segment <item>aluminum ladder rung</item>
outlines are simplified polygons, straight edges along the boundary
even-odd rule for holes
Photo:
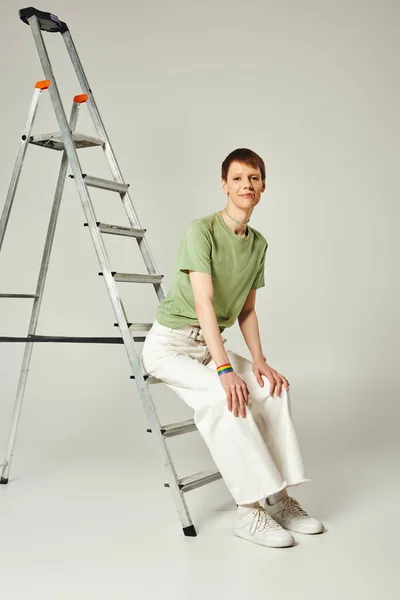
[[[134,335],[137,333],[148,333],[148,332],[151,328],[153,324],[154,323],[132,323],[129,327],[130,332]],[[119,323],[115,324],[118,325],[118,324]]]
[[[55,133],[42,134],[29,137],[29,143],[58,151],[63,151],[65,148],[63,138],[61,132],[53,132]],[[104,141],[99,138],[76,132],[72,132],[71,136],[77,149],[89,147],[104,146]]]
[[[151,284],[161,283],[163,275],[139,274],[133,274],[112,272],[113,277],[115,281],[121,282],[138,283],[153,283]],[[99,272],[99,275],[103,276],[103,272]]]
[[[197,431],[197,427],[195,424],[193,419],[191,419],[184,421],[170,424],[161,426],[160,430],[163,436],[167,438],[176,436],[195,431]],[[147,429],[147,432],[151,433],[153,429]]]
[[[147,229],[140,229],[128,227],[107,224],[99,222],[96,222],[98,229],[101,233],[108,234],[139,238],[143,238]],[[88,227],[88,223],[84,223],[84,226]]]
[[[145,380],[146,385],[160,384],[165,382],[162,380],[155,377],[145,373],[143,376]],[[130,379],[135,379],[135,376],[131,374]]]
[[[146,338],[146,335],[149,331],[153,325],[153,323],[132,323],[128,322],[127,325],[130,332],[134,341],[140,342],[144,342]],[[114,323],[114,326],[119,326],[119,323]]]
[[[0,294],[0,298],[28,298],[35,299],[39,297],[38,295],[34,294]]]
[[[222,478],[221,473],[216,469],[210,469],[205,471],[199,472],[189,476],[179,479],[179,487],[183,493],[187,492]],[[164,484],[165,487],[169,487],[169,484]]]
[[[110,191],[113,191],[121,193],[127,193],[129,186],[129,184],[122,183],[115,181],[108,180],[83,174],[84,182],[88,187],[93,187]]]
[[[146,380],[146,384],[151,385],[164,383],[163,380],[157,378],[153,376],[148,376]]]

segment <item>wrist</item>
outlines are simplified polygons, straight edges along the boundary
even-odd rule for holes
[[[225,363],[216,368],[216,370],[219,376],[220,376],[226,373],[233,372],[233,368],[231,364],[231,363],[227,362],[229,363]]]
[[[259,361],[266,362],[266,358],[265,356],[261,354],[262,355],[253,355],[252,358],[253,362],[257,362]]]

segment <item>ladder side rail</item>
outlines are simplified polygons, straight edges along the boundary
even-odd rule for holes
[[[104,141],[103,149],[114,180],[124,184],[125,182],[113,150],[87,78],[69,30],[66,30],[62,35],[83,93],[88,95],[87,105],[98,136]],[[192,522],[186,501],[179,485],[179,481],[166,441],[160,430],[160,423],[155,431],[156,441],[161,451],[164,467],[166,471],[169,485],[178,514],[184,530],[189,531],[193,528]],[[157,422],[158,417],[147,386],[141,378],[136,380],[143,406],[147,417],[151,424],[152,418],[149,409],[153,412]],[[120,195],[130,226],[139,229],[143,229],[128,191],[119,194]],[[145,236],[136,240],[149,274],[159,274],[147,240]],[[162,283],[153,284],[160,302],[167,296]]]
[[[121,183],[125,183],[120,169],[118,164],[104,125],[87,78],[69,30],[61,33],[64,41],[83,93],[87,94],[89,98],[87,104],[92,120],[98,136],[104,141],[104,149],[114,180]]]
[[[40,28],[37,17],[33,16],[28,19],[37,48],[40,60],[46,77],[51,80],[50,95],[63,139],[65,147],[86,218],[96,252],[104,278],[121,332],[131,365],[134,376],[143,379],[135,347],[127,325],[125,316],[118,290],[114,281],[109,260],[104,242],[96,224],[97,221],[88,190],[85,184],[79,159],[70,131],[54,74]]]
[[[182,524],[187,527],[192,526],[189,510],[179,487],[178,478],[165,440],[161,432],[161,427],[152,397],[143,377],[136,348],[127,325],[118,291],[112,276],[107,254],[104,243],[96,225],[96,220],[88,191],[85,185],[78,156],[68,125],[63,106],[38,20],[35,15],[28,19],[45,76],[51,80],[50,95],[63,138],[64,144],[88,224],[104,278],[119,326],[132,371],[136,381],[143,406],[150,425],[154,432],[157,443],[160,449],[172,493]],[[87,92],[90,98],[92,94]]]
[[[143,380],[135,346],[128,328],[119,293],[114,281],[109,260],[104,242],[96,224],[97,221],[88,190],[85,184],[79,159],[68,124],[56,81],[37,17],[33,16],[28,19],[45,76],[52,81],[50,92],[52,102],[58,122],[77,188],[99,262],[115,313],[134,376]],[[154,421],[155,426],[158,421]]]
[[[98,136],[104,141],[103,149],[112,174],[115,181],[125,183],[114,152],[109,139],[103,122],[81,62],[69,30],[67,30],[62,35],[64,41],[83,92],[88,95],[87,105]],[[146,236],[136,240],[149,274],[157,274],[158,272]],[[121,199],[131,227],[142,229],[140,221],[128,191],[120,194]],[[166,296],[166,292],[162,283],[155,285],[155,290],[159,300],[162,301]]]
[[[63,151],[54,197],[39,274],[36,287],[35,298],[32,309],[28,331],[28,338],[34,335],[36,331],[48,269],[56,228],[66,177],[69,162],[67,153]],[[6,461],[1,474],[1,483],[7,483],[16,439],[18,425],[21,412],[34,343],[27,340],[25,347],[11,422],[5,460]],[[71,112],[69,124],[70,128],[74,129],[76,125],[78,117],[78,110],[79,104],[74,103]]]
[[[46,73],[46,77],[52,81],[52,85],[50,89],[50,95],[57,120],[59,125],[65,148],[81,202],[97,256],[103,273],[105,282],[110,294],[111,301],[118,321],[125,330],[122,336],[129,347],[131,340],[126,323],[126,318],[120,297],[111,273],[111,268],[106,248],[96,224],[96,218],[90,196],[82,174],[82,168],[68,124],[56,81],[37,17],[34,15],[28,19],[44,73]]]
[[[156,441],[161,451],[164,467],[166,471],[169,485],[178,514],[184,530],[191,530],[193,526],[187,504],[179,485],[179,480],[165,439],[161,432],[161,427],[149,389],[143,380],[135,377],[144,409],[149,422],[153,421],[153,416],[149,412],[150,408],[159,424],[155,433]],[[103,150],[114,180],[124,184],[125,182],[96,103],[90,86],[69,30],[65,30],[62,35],[83,93],[88,95],[87,106],[98,136],[104,141]],[[128,191],[119,194],[131,227],[143,229]],[[159,274],[147,240],[145,236],[136,240],[149,274]],[[153,284],[160,303],[166,296],[166,292],[162,283]]]
[[[0,221],[0,252],[3,243],[9,219],[23,164],[28,145],[31,132],[35,119],[39,100],[43,89],[35,88],[25,128],[24,133],[21,137],[19,148],[13,170],[11,179],[3,209]]]

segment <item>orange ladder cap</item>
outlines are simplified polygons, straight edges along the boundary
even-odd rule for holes
[[[79,94],[81,95],[76,95],[74,98],[74,102],[78,103],[82,103],[86,102],[88,98],[88,94]]]
[[[35,87],[36,88],[41,89],[43,90],[48,89],[51,84],[51,81],[49,80],[43,80],[36,82]]]

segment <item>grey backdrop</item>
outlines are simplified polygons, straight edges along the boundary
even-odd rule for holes
[[[51,1],[37,6],[67,21],[143,226],[167,290],[170,284],[179,240],[191,220],[222,208],[226,201],[220,185],[220,163],[236,147],[250,147],[265,159],[268,186],[250,221],[267,239],[266,287],[257,292],[257,309],[264,352],[269,363],[289,378],[295,424],[311,483],[292,491],[332,530],[312,543],[322,587],[330,581],[324,596],[304,583],[306,575],[316,583],[306,552],[302,566],[304,598],[346,598],[355,593],[374,599],[383,576],[388,585],[386,597],[395,598],[390,541],[394,543],[399,523],[394,500],[398,495],[399,345],[399,265],[398,256],[399,198],[399,1],[228,1],[84,2]],[[181,538],[173,503],[164,487],[161,461],[153,440],[145,431],[147,424],[122,346],[35,345],[9,486],[0,490],[8,526],[2,544],[15,542],[15,554],[7,553],[8,599],[25,588],[11,576],[21,568],[41,584],[41,598],[54,596],[52,589],[79,559],[82,597],[99,598],[113,588],[116,562],[106,577],[99,566],[116,548],[112,536],[103,553],[86,564],[72,538],[64,573],[51,566],[54,581],[46,578],[46,565],[52,564],[53,544],[37,559],[31,529],[40,510],[40,533],[50,535],[72,507],[97,532],[123,505],[128,515],[133,504],[145,536],[155,511],[163,510],[155,535],[156,545],[173,536],[176,547],[199,548]],[[74,184],[67,180],[37,333],[53,335],[117,335],[114,318]],[[0,260],[0,292],[34,293],[60,155],[40,148],[30,147]],[[2,89],[0,105],[2,117],[0,198],[5,196],[35,81],[44,78],[30,31],[17,17],[22,3],[9,0],[2,8],[0,46]],[[24,345],[0,344],[0,460],[4,452]],[[59,35],[46,37],[67,112],[79,88]],[[130,319],[151,322],[158,302],[152,286],[119,284]],[[196,433],[174,442],[178,467],[185,475],[213,464],[200,437]],[[215,511],[235,507],[222,481],[187,496],[195,519],[207,504],[204,528]],[[26,335],[31,307],[30,300],[0,300],[0,335]],[[115,271],[145,272],[135,240],[106,238]],[[192,416],[190,410],[167,389],[155,391],[160,417],[167,422]],[[126,225],[115,195],[93,191],[98,221]],[[126,583],[116,598],[145,587],[165,558],[152,565],[138,552],[147,565],[135,571],[135,586],[130,579],[131,560],[125,564]],[[267,560],[278,560],[277,573],[285,574],[284,557],[241,545],[233,563],[257,556],[257,574]],[[107,167],[100,149],[82,150],[80,156],[88,174],[107,177]],[[35,132],[57,131],[48,94],[42,95]],[[251,357],[236,325],[227,332],[228,346]],[[283,590],[277,580],[252,588],[253,597],[263,597],[268,589]],[[164,572],[172,587],[185,570],[180,562]],[[236,572],[229,575],[238,598],[246,577]],[[94,131],[83,108],[77,131]],[[211,548],[222,535],[217,522],[207,541]],[[198,597],[209,589],[201,577],[193,594]],[[97,573],[97,593],[89,582],[90,567]],[[224,530],[228,546],[232,544],[229,519]],[[26,528],[14,533],[23,511]],[[29,545],[33,553],[21,559],[20,549]],[[67,544],[69,525],[57,538]],[[300,591],[290,577],[285,589]],[[216,568],[219,556],[212,559],[204,568]],[[65,597],[72,598],[72,587],[65,586]],[[54,510],[52,526],[45,517]]]

